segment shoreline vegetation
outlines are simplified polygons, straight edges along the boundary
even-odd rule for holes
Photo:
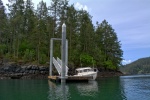
[[[1,65],[0,66],[0,79],[48,79],[49,70],[49,66],[48,65],[44,66],[40,65],[42,66],[34,65],[27,64],[25,65],[21,65],[14,62],[8,62],[6,63],[5,63]],[[97,78],[98,80],[98,78],[107,77],[119,76],[123,75],[122,72],[118,71],[114,71],[110,70],[105,71],[104,69],[97,69],[99,70]],[[68,74],[70,75],[74,75],[75,69],[69,69],[69,70]],[[54,69],[53,71],[54,75],[58,75],[58,74],[55,69],[56,68],[52,68]]]
[[[66,38],[68,41],[68,65],[69,69],[73,69],[74,67],[85,66],[96,66],[99,70],[103,70],[105,71],[110,70],[115,71],[119,70],[119,67],[122,66],[123,52],[121,48],[121,41],[118,39],[117,34],[113,28],[113,26],[108,23],[105,19],[101,22],[96,21],[95,26],[92,21],[92,17],[87,10],[77,10],[74,5],[75,4],[70,5],[68,0],[51,0],[50,5],[51,6],[47,6],[46,2],[42,1],[38,3],[37,8],[31,0],[9,0],[7,6],[9,11],[5,11],[5,7],[3,4],[2,0],[0,0],[0,59],[0,64],[3,59],[9,59],[13,62],[24,63],[24,65],[28,63],[32,63],[34,65],[41,65],[48,66],[46,62],[49,62],[50,52],[50,38],[61,38],[62,29],[62,25],[65,21],[66,27]],[[53,56],[61,58],[61,45],[60,41],[55,41],[54,44]],[[43,71],[39,71],[40,73]]]

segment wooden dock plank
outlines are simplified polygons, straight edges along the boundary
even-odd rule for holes
[[[56,80],[58,76],[48,76],[49,80],[50,79]]]

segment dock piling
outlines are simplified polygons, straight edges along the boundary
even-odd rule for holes
[[[66,27],[65,23],[63,23],[62,28],[62,44],[61,42],[62,46],[62,53],[61,57],[62,61],[62,68],[61,79],[61,83],[65,82],[66,80],[65,74],[66,72]]]

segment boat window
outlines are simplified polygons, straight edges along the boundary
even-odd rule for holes
[[[88,72],[88,69],[85,69],[84,72]]]
[[[84,72],[88,72],[92,69],[85,69]]]

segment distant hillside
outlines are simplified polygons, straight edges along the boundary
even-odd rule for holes
[[[150,57],[145,57],[147,58],[142,58],[135,61],[120,68],[120,72],[121,71],[125,74],[146,74],[150,73]]]

